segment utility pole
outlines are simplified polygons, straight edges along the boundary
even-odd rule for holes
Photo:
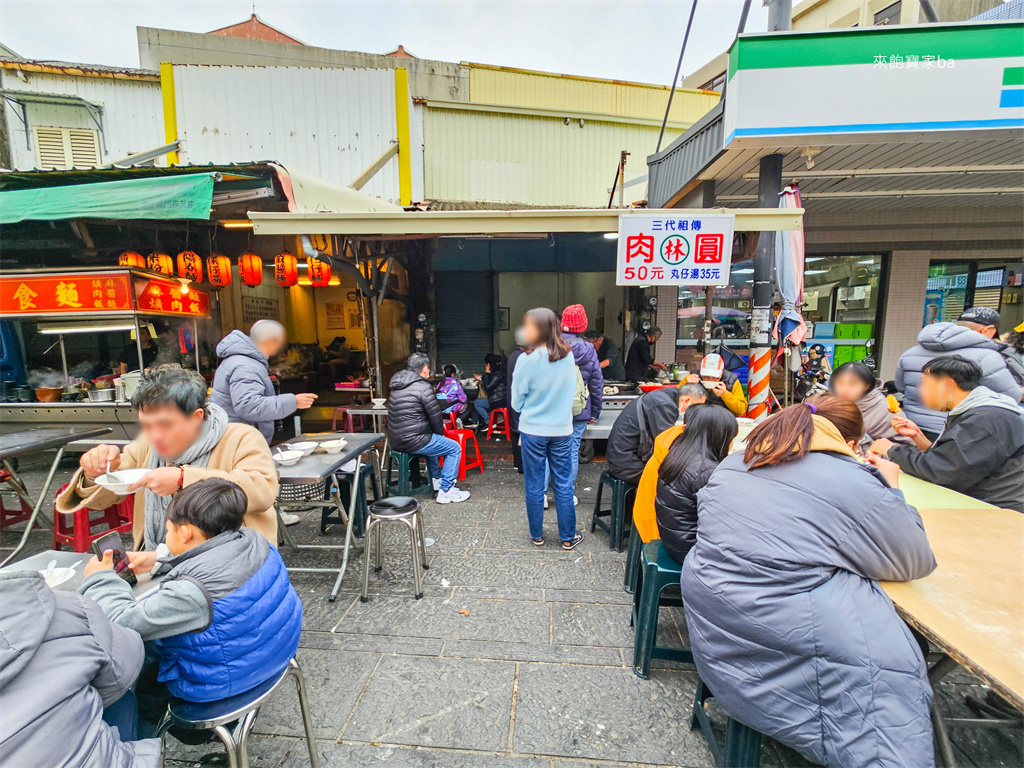
[[[775,246],[774,232],[762,232],[755,250],[751,323],[751,348],[748,393],[748,417],[761,421],[767,416],[767,407],[771,358],[771,331],[773,318]],[[777,209],[782,185],[782,153],[760,157],[758,188],[758,208]],[[769,0],[768,30],[772,32],[791,30],[792,0]]]

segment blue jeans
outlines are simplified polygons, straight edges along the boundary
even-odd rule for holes
[[[553,485],[560,541],[572,541],[576,535],[576,515],[573,503],[572,464],[571,454],[573,442],[572,435],[553,437],[537,436],[521,433],[521,448],[523,465],[527,514],[531,539],[543,538],[543,506],[546,487],[546,475],[549,468]]]
[[[581,421],[579,422],[573,422],[573,432],[571,436],[573,442],[572,451],[572,487],[575,494],[575,485],[578,473],[579,465],[579,452],[583,433],[588,425],[588,421]],[[545,489],[549,487],[550,483],[550,473],[547,467],[545,467]]]
[[[488,399],[485,397],[477,397],[473,402],[473,407],[478,417],[481,424],[486,424],[488,421],[490,408]]]
[[[416,452],[426,458],[431,478],[435,479],[440,478],[441,491],[448,491],[455,483],[461,458],[461,448],[457,441],[440,435],[434,434],[426,446]],[[440,465],[439,457],[445,457],[444,467]]]

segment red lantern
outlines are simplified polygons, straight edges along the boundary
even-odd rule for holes
[[[198,282],[202,280],[202,261],[198,254],[190,251],[183,251],[177,255],[178,276],[193,282]]]
[[[118,266],[145,269],[147,265],[146,258],[137,252],[131,251],[125,251],[118,256]]]
[[[296,285],[298,281],[297,260],[295,256],[288,252],[283,252],[275,257],[275,278],[278,284],[284,287],[288,287]]]
[[[331,277],[331,268],[330,263],[313,257],[307,257],[307,271],[310,282],[314,287],[324,287],[329,285]]]
[[[173,276],[174,271],[174,267],[172,259],[168,254],[159,252],[150,253],[146,258],[146,267],[151,271],[160,273],[169,276]]]
[[[211,254],[207,260],[207,273],[210,284],[216,287],[224,287],[230,285],[232,280],[231,263],[229,258],[220,254]]]
[[[252,287],[262,284],[263,276],[262,259],[256,254],[251,252],[247,252],[240,255],[238,259],[238,270],[243,284]]]

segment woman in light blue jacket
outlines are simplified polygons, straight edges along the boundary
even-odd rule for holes
[[[573,422],[572,406],[576,388],[576,367],[570,346],[561,336],[558,316],[548,308],[536,308],[527,312],[520,330],[525,346],[534,351],[520,356],[516,362],[511,393],[511,408],[518,412],[527,512],[531,539],[538,546],[543,545],[543,514],[545,487],[545,468],[549,466],[554,493],[560,538],[564,549],[573,550],[584,538],[576,529],[576,518],[573,500],[572,442]]]

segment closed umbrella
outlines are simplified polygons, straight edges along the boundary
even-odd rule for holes
[[[805,257],[803,224],[801,219],[799,229],[776,232],[775,255],[776,280],[783,304],[773,331],[773,337],[778,344],[777,358],[785,351],[788,356],[793,347],[797,347],[806,339],[807,329],[801,311],[803,302]],[[794,209],[802,207],[799,187],[796,183],[786,186],[780,194],[779,208]],[[790,365],[787,364],[787,401]]]

